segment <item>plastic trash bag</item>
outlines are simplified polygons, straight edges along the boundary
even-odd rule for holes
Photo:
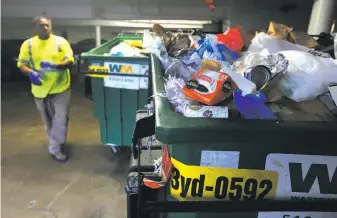
[[[150,45],[147,44],[150,40],[144,43],[143,41],[143,45],[146,49],[146,51],[155,55],[156,55],[166,70],[169,65],[170,58],[163,42],[158,35],[155,37],[154,37]]]
[[[329,54],[313,50],[304,46],[294,44],[284,40],[280,40],[263,32],[256,35],[248,49],[248,53],[258,52],[262,52],[263,50],[267,50],[269,54],[270,53],[273,54],[278,52],[291,50],[307,52],[313,54],[311,55],[327,58],[332,58]]]
[[[110,50],[110,55],[113,56],[122,56],[126,57],[143,56],[145,55],[142,55],[140,49],[133,47],[126,43],[122,42],[115,46]]]
[[[220,53],[221,57],[221,60],[228,62],[229,64],[233,64],[233,62],[240,58],[240,55],[232,51],[224,45],[222,44],[217,44],[217,48],[219,53]]]
[[[193,54],[189,54],[183,57],[179,58],[179,60],[183,62],[185,65],[196,72],[194,73],[198,72],[201,68],[201,63],[202,61],[198,54],[195,52],[191,53]]]
[[[316,57],[306,52],[300,51],[283,51],[282,54],[289,60],[289,64],[287,72],[281,79],[279,83],[279,88],[285,96],[297,102],[304,101],[312,100],[328,91],[328,86],[332,84],[337,83],[337,66],[332,59]]]
[[[243,46],[243,40],[240,32],[242,28],[243,27],[239,26],[231,29],[228,29],[225,33],[216,35],[217,37],[218,42],[220,42],[227,47],[232,51],[237,52],[235,53],[240,53]]]
[[[214,53],[214,50],[211,44],[210,38],[209,40],[207,37],[207,35],[205,39],[202,39],[198,41],[199,46],[197,50],[198,51],[196,51],[200,58],[202,58],[204,54],[206,51],[210,53]]]
[[[265,105],[266,100],[266,96],[260,91],[256,94],[248,94],[244,96],[242,94],[242,90],[238,89],[236,89],[233,94],[234,96],[234,104],[237,110],[242,114],[245,119],[261,119],[276,120],[277,118],[270,108]]]
[[[215,35],[208,34],[204,40],[199,41],[200,45],[196,52],[199,56],[200,58],[208,60],[214,60],[218,61],[221,65],[223,67],[227,67],[240,57],[237,53],[234,52],[229,49],[224,45],[220,43],[218,43]]]
[[[155,45],[154,46],[155,42],[155,36],[152,35],[149,30],[144,30],[143,35],[143,41],[142,43],[144,48],[148,51],[153,50]]]

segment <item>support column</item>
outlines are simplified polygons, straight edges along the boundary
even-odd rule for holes
[[[96,38],[96,47],[100,46],[101,44],[101,29],[99,25],[97,25],[95,26]]]
[[[332,22],[332,18],[334,10],[334,5],[336,1],[337,0],[314,0],[310,21],[308,29],[308,34],[313,35],[317,35],[321,33],[321,32],[325,32],[330,33]]]

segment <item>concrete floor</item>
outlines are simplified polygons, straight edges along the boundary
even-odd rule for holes
[[[112,154],[109,148],[102,145],[100,141],[99,122],[92,116],[92,106],[91,101],[84,98],[82,85],[76,82],[73,87],[71,112],[68,139],[68,147],[71,153],[71,159],[65,164],[59,163],[50,158],[47,149],[47,142],[41,121],[30,93],[30,87],[23,83],[2,84],[2,128],[1,135],[2,191],[2,218],[122,218],[126,217],[126,197],[124,189],[129,161],[130,151],[124,151],[116,155]]]

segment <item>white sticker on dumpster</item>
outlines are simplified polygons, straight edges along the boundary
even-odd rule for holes
[[[337,156],[302,155],[288,154],[269,154],[266,160],[265,169],[271,171],[275,171],[279,173],[276,195],[276,200],[306,201],[310,201],[330,199],[337,199]],[[276,218],[280,217],[285,218],[337,218],[337,213],[307,212],[261,212],[257,218],[263,218],[265,217]]]
[[[105,87],[114,88],[124,89],[139,90],[140,86],[140,79],[139,77],[121,76],[109,76],[108,78],[104,78],[104,85]]]
[[[144,77],[140,77],[139,83],[140,81],[139,86],[139,88],[142,89],[148,89],[148,78]]]
[[[133,64],[128,63],[112,62],[106,62],[105,61],[104,66],[109,68],[109,73],[114,73],[119,74],[121,75],[112,75],[104,79],[104,86],[106,87],[124,89],[129,89],[133,90],[146,89],[148,88],[148,78],[146,77],[136,77],[136,75],[148,75],[149,73],[149,66],[147,65]],[[123,74],[129,74],[135,75],[135,77],[131,76],[123,76]]]
[[[200,167],[201,166],[216,167],[231,168],[235,168],[237,169],[239,165],[239,160],[240,152],[238,151],[218,151],[202,150],[201,155]]]
[[[306,155],[282,154],[270,154],[267,156],[265,168],[266,170],[277,171],[279,175],[278,185],[276,194],[276,198],[287,200],[308,200],[331,199],[337,199],[337,156],[328,156]]]

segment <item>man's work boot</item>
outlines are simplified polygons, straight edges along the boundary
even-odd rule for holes
[[[68,160],[68,156],[62,152],[61,151],[57,151],[59,152],[56,152],[50,155],[57,161],[60,162],[66,162]]]

